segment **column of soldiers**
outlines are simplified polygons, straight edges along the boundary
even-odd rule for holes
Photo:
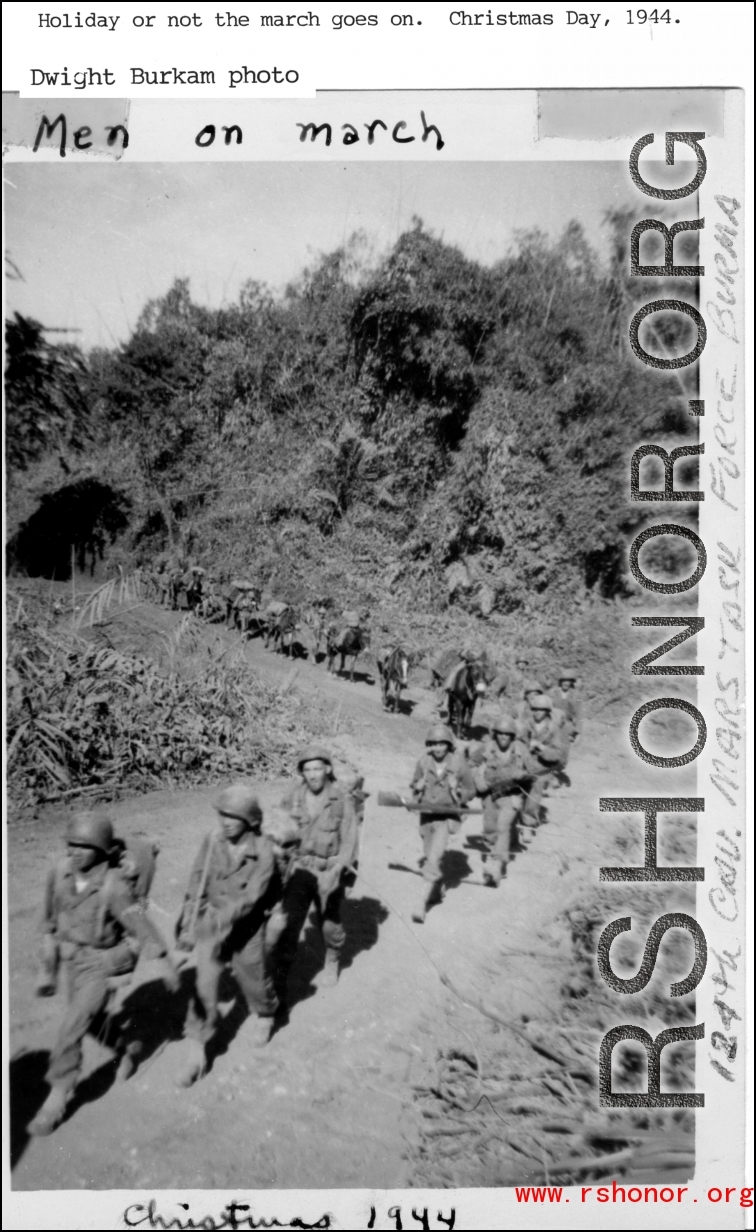
[[[499,670],[488,691],[499,705],[515,692],[519,678],[522,693],[511,714],[503,711],[489,720],[487,738],[457,752],[453,732],[442,722],[431,727],[426,736],[426,752],[418,761],[410,787],[419,810],[423,854],[421,863],[424,886],[412,917],[419,924],[425,920],[428,908],[445,896],[442,861],[450,836],[459,831],[466,807],[476,795],[481,799],[483,812],[484,884],[499,887],[513,850],[526,848],[544,817],[544,796],[567,781],[565,773],[571,744],[579,737],[581,717],[576,689],[577,673],[571,669],[559,670],[553,696],[544,692],[540,682],[525,675],[530,663],[524,655],[516,661],[514,674]],[[472,652],[467,652],[466,661],[473,660]]]
[[[342,916],[344,897],[357,862],[364,797],[363,778],[337,783],[329,751],[312,745],[298,757],[296,781],[266,822],[254,790],[243,782],[222,790],[215,805],[219,823],[204,837],[194,862],[176,929],[176,950],[194,953],[196,972],[188,1002],[184,1028],[188,1057],[177,1083],[188,1087],[205,1075],[220,1022],[219,991],[223,971],[230,969],[248,1012],[242,1029],[254,1048],[268,1043],[276,1016],[285,1008],[288,977],[303,926],[311,909],[326,952],[320,986],[336,985],[345,938]],[[68,1001],[45,1075],[51,1091],[28,1131],[38,1136],[53,1132],[70,1110],[81,1075],[84,1037],[91,1033],[112,1049],[118,1079],[127,1079],[136,1071],[143,1047],[122,999],[141,954],[161,960],[163,980],[171,993],[180,993],[182,957],[177,959],[151,917],[148,898],[158,851],[150,844],[127,844],[115,837],[111,819],[103,812],[75,814],[68,828],[66,854],[49,873],[44,898],[42,959],[36,990],[39,996],[52,996],[63,980]],[[441,722],[431,727],[410,785],[420,816],[423,889],[412,918],[422,924],[431,905],[445,896],[442,859],[451,835],[460,829],[466,805],[477,795],[483,802],[484,881],[499,886],[515,843],[525,843],[541,821],[543,796],[564,775],[570,744],[578,736],[580,723],[574,672],[563,671],[552,699],[536,681],[525,681],[516,714],[499,713],[489,724],[488,738],[458,752],[451,730]]]
[[[196,969],[184,1026],[188,1054],[177,1085],[190,1086],[207,1072],[208,1058],[220,1024],[219,989],[224,970],[231,970],[248,1012],[242,1029],[253,1047],[263,1046],[270,1038],[275,1017],[285,1006],[287,979],[301,932],[311,906],[325,947],[325,963],[320,983],[327,988],[337,983],[345,934],[341,916],[346,888],[358,854],[359,828],[365,796],[361,777],[343,785],[335,780],[331,755],[320,747],[309,747],[298,760],[298,779],[266,826],[255,791],[243,782],[222,790],[215,804],[219,823],[204,837],[197,854],[176,928],[177,949],[194,953]],[[67,853],[50,872],[45,892],[42,961],[36,989],[39,996],[52,996],[64,982],[67,1004],[45,1075],[51,1091],[28,1131],[36,1136],[50,1134],[67,1117],[81,1076],[84,1038],[91,1033],[112,1050],[119,1080],[129,1079],[137,1067],[143,1042],[129,1037],[129,1018],[122,1013],[123,976],[127,982],[141,954],[162,960],[164,982],[171,992],[179,994],[181,966],[150,916],[148,894],[155,858],[147,876],[125,844],[115,838],[111,819],[103,812],[76,814],[67,828]]]

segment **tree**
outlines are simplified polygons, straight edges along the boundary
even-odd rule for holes
[[[24,470],[47,451],[55,450],[63,456],[67,447],[80,449],[87,431],[89,418],[87,365],[79,349],[71,344],[50,344],[45,337],[45,327],[35,320],[15,313],[13,319],[6,322],[6,454],[9,470]]]
[[[355,428],[346,424],[335,440],[323,438],[317,443],[320,454],[315,477],[316,482],[324,486],[314,487],[310,492],[315,499],[326,503],[327,511],[321,522],[327,528],[334,519],[343,517],[355,503],[374,498],[392,506],[396,503],[385,478],[385,462],[387,451],[378,447],[373,441],[360,435]]]
[[[464,434],[468,414],[480,393],[484,349],[498,322],[499,310],[489,273],[426,231],[417,219],[412,229],[401,236],[392,250],[358,294],[350,323],[363,422],[378,441],[392,448],[399,470],[414,468],[417,495],[441,472],[448,452],[457,447]]]

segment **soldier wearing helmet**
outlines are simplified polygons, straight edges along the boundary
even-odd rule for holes
[[[473,766],[473,781],[483,804],[483,839],[487,849],[484,855],[484,882],[494,887],[499,885],[507,867],[516,836],[516,826],[522,812],[524,797],[531,786],[536,768],[525,745],[518,739],[519,725],[513,715],[499,714],[489,724],[490,739],[472,751],[470,760]]]
[[[522,696],[522,688],[524,683],[533,673],[533,667],[528,653],[521,650],[514,652],[512,661],[513,665],[510,675],[509,697],[514,705]]]
[[[287,923],[287,917],[284,908],[284,897],[287,884],[293,872],[300,841],[299,829],[294,821],[281,807],[268,811],[263,826],[263,833],[272,845],[276,868],[266,896],[265,945],[266,956],[272,968],[273,956]]]
[[[455,756],[455,739],[449,727],[438,722],[430,728],[425,738],[426,752],[418,761],[410,786],[415,800],[421,807],[419,817],[424,856],[423,865],[424,885],[420,901],[411,918],[421,924],[425,919],[427,911],[437,897],[443,898],[445,892],[441,862],[448,845],[449,835],[457,832],[461,826],[460,810],[476,793],[469,771],[462,760]]]
[[[194,612],[203,599],[203,594],[205,573],[205,569],[194,564],[189,570],[183,579],[183,583],[186,595],[187,607]]]
[[[215,803],[219,827],[205,836],[195,860],[177,928],[178,947],[196,952],[196,987],[188,1009],[184,1036],[190,1041],[186,1069],[179,1075],[180,1086],[188,1086],[204,1075],[207,1067],[207,1048],[219,1024],[219,986],[224,969],[230,969],[249,1012],[244,1029],[253,1046],[264,1046],[270,1037],[278,1004],[266,961],[264,931],[268,891],[276,869],[273,845],[261,834],[262,810],[253,788],[244,782],[223,789]]]
[[[548,694],[534,693],[529,696],[529,715],[524,715],[521,724],[521,737],[527,746],[535,765],[535,777],[523,812],[531,829],[540,823],[543,798],[546,791],[553,784],[555,777],[565,768],[567,760],[567,737],[560,715],[554,713],[553,700]]]
[[[579,737],[582,720],[581,704],[576,689],[578,674],[574,669],[561,668],[557,675],[557,687],[552,693],[554,710],[564,715],[564,724],[568,738],[574,742]]]
[[[521,727],[525,725],[530,718],[532,713],[530,706],[530,700],[534,695],[543,693],[543,689],[541,683],[535,678],[531,676],[525,678],[522,683],[520,700],[515,708],[515,717]]]
[[[493,672],[492,677],[487,689],[487,697],[489,702],[501,706],[507,705],[507,698],[512,696],[513,678],[513,672],[508,667],[498,667]]]
[[[275,958],[276,975],[280,995],[285,995],[285,983],[309,909],[314,904],[317,924],[325,947],[325,963],[320,978],[320,987],[330,987],[338,982],[340,957],[347,936],[341,919],[347,870],[352,867],[357,853],[358,829],[353,795],[336,782],[330,752],[314,744],[304,749],[297,760],[298,780],[283,798],[282,807],[293,823],[299,836],[299,845],[284,890],[282,909],[286,917],[286,924]]]
[[[61,966],[65,974],[68,1002],[58,1036],[51,1050],[46,1077],[51,1089],[45,1103],[29,1126],[29,1133],[43,1135],[53,1132],[65,1117],[81,1073],[84,1038],[95,1028],[107,1039],[115,991],[114,978],[132,973],[144,943],[152,943],[153,953],[166,960],[165,981],[171,990],[178,990],[178,978],[164,941],[122,873],[111,865],[116,844],[111,819],[104,811],[75,814],[67,827],[67,854],[48,874],[44,900],[42,969],[36,985],[37,996],[55,995]],[[124,1041],[120,1036],[111,1044],[122,1066],[127,1059]]]

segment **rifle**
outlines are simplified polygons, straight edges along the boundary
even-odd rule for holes
[[[459,817],[482,813],[482,809],[469,808],[465,806],[451,805],[423,804],[407,800],[398,793],[390,792],[378,792],[377,804],[383,807],[398,808],[402,807],[411,812],[416,812],[432,816],[446,817],[453,816]]]
[[[190,921],[187,929],[182,931],[182,940],[193,949],[196,943],[196,928],[201,902],[205,892],[209,875],[211,863],[215,846],[215,836],[213,832],[209,837],[207,852],[201,877],[193,904]]]

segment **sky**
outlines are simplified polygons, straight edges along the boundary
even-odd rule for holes
[[[626,168],[619,163],[582,162],[390,163],[308,163],[188,164],[163,163],[67,164],[61,163],[18,163],[5,166],[6,250],[23,280],[6,280],[7,311],[31,316],[49,327],[73,330],[69,338],[86,348],[113,345],[127,340],[147,300],[164,294],[176,278],[189,278],[194,302],[213,308],[235,300],[243,282],[253,278],[279,291],[319,255],[340,246],[354,232],[363,229],[376,256],[389,248],[417,214],[431,231],[483,264],[492,264],[511,250],[516,230],[539,228],[555,238],[573,218],[580,220],[600,253],[606,250],[607,235],[601,224],[605,210],[625,205],[630,197]]]

